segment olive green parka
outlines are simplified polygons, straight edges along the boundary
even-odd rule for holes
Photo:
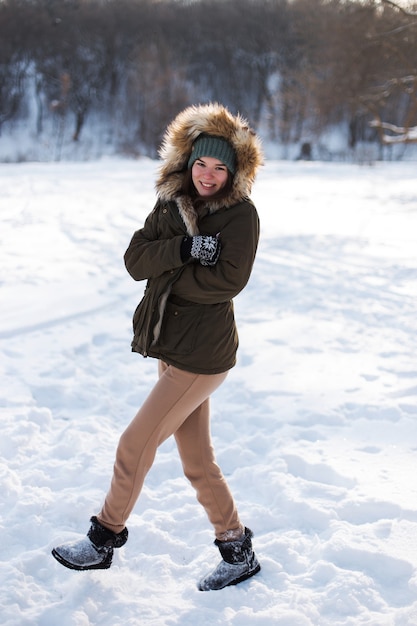
[[[259,221],[256,209],[249,197],[256,173],[263,160],[260,141],[241,116],[234,116],[218,103],[187,108],[168,126],[160,152],[162,161],[156,186],[158,196],[156,204],[143,227],[134,234],[124,258],[127,270],[135,280],[147,280],[144,295],[134,314],[132,350],[159,359],[187,371],[204,374],[216,374],[226,371],[235,365],[238,340],[232,301],[248,282],[255,257],[259,236]],[[202,133],[223,137],[233,146],[236,153],[237,165],[230,193],[220,201],[207,198],[207,203],[196,211],[190,197],[182,195],[183,180],[194,140]],[[193,260],[184,263],[181,258],[181,244],[184,237],[200,234],[218,236],[221,244],[221,253],[216,265],[210,267]]]

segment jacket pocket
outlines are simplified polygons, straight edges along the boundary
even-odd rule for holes
[[[160,349],[163,353],[177,355],[188,354],[194,350],[200,329],[203,312],[204,307],[193,303],[179,302],[173,302],[168,300],[166,307],[162,324],[161,333],[157,343]]]

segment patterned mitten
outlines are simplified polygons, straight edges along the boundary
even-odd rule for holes
[[[185,237],[181,245],[181,257],[184,262],[191,257],[200,261],[201,265],[206,266],[213,266],[216,264],[220,254],[221,246],[219,238],[208,235],[198,235],[191,237]]]

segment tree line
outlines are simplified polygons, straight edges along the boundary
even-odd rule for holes
[[[387,0],[74,0],[0,0],[0,142],[2,130],[26,121],[37,136],[52,134],[57,142],[63,141],[70,128],[72,142],[81,141],[86,125],[94,121],[119,149],[155,156],[165,125],[186,105],[212,100],[222,102],[234,112],[240,111],[268,140],[284,144],[300,142],[305,136],[318,136],[327,128],[338,125],[345,129],[347,144],[353,148],[360,141],[392,141],[401,134],[404,141],[413,140],[409,130],[417,126],[417,16],[412,4],[406,10]]]

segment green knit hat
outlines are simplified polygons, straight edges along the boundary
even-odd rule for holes
[[[224,164],[233,175],[236,170],[236,155],[234,150],[230,143],[223,138],[202,134],[195,140],[190,157],[188,161],[188,168],[191,168],[196,160],[202,157],[209,157],[216,158]]]

